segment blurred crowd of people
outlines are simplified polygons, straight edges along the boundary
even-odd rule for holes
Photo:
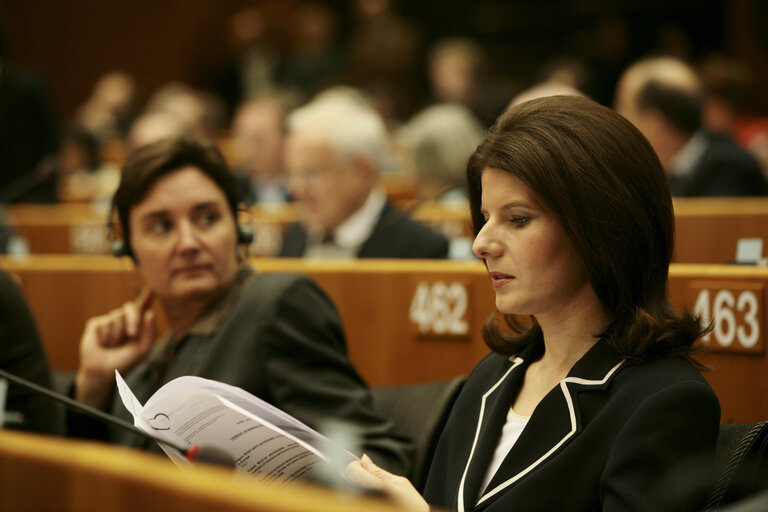
[[[682,33],[660,39],[659,52],[627,67],[625,26],[605,20],[594,30],[606,55],[584,58],[558,57],[544,63],[529,84],[508,85],[491,73],[490,55],[479,41],[460,36],[442,38],[427,47],[416,26],[398,14],[389,0],[357,0],[354,21],[344,48],[339,41],[339,21],[333,10],[321,3],[295,2],[290,35],[276,35],[256,3],[232,14],[228,26],[232,55],[196,83],[170,82],[151,92],[145,101],[140,100],[138,78],[125,70],[106,70],[70,119],[56,121],[43,83],[2,59],[0,89],[0,202],[108,201],[118,184],[120,163],[131,149],[170,135],[193,133],[216,140],[235,170],[244,196],[252,203],[306,202],[306,192],[286,166],[288,127],[293,112],[328,96],[342,97],[379,117],[386,131],[386,157],[377,157],[376,178],[396,176],[408,189],[412,200],[463,199],[465,162],[489,126],[506,107],[532,98],[557,94],[583,95],[611,105],[637,125],[653,144],[668,171],[674,195],[761,195],[768,192],[764,179],[768,168],[768,119],[751,110],[754,84],[749,70],[741,61],[723,54],[692,62]]]

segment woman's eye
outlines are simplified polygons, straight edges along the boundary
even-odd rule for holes
[[[200,215],[198,221],[203,226],[209,226],[216,222],[220,217],[219,213],[213,212],[205,212]]]
[[[513,224],[514,226],[519,228],[523,227],[528,223],[530,219],[527,217],[515,216],[510,219],[509,222]]]
[[[166,220],[158,220],[149,226],[150,230],[153,234],[162,234],[166,233],[171,229],[171,225],[170,221]]]

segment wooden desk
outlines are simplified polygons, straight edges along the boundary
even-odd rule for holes
[[[765,243],[764,255],[768,255],[768,198],[676,198],[674,202],[676,231],[675,251],[673,261],[683,263],[698,263],[725,264],[735,259],[737,242],[740,238],[762,238]]]
[[[9,221],[26,240],[31,254],[73,254],[106,255],[110,253],[110,243],[106,226],[108,208],[107,204],[64,203],[55,205],[35,204],[13,204],[6,207]],[[251,256],[273,256],[277,254],[282,244],[283,232],[287,224],[298,219],[298,210],[293,204],[274,207],[254,207],[247,213],[241,214],[240,224],[252,226],[255,234],[254,240],[249,249]]]
[[[109,204],[63,203],[54,205],[40,204],[11,204],[6,206],[9,221],[26,240],[31,254],[109,254],[110,244],[107,235],[106,223]],[[246,213],[240,215],[240,224],[252,226],[255,234],[254,240],[249,249],[249,254],[254,257],[271,257],[277,254],[282,244],[283,233],[287,225],[299,220],[299,210],[295,204],[272,205],[255,205]],[[426,203],[417,207],[413,213],[415,218],[433,227],[450,238],[472,236],[465,203],[452,203],[446,204]]]
[[[255,259],[251,261],[261,272],[303,272],[315,278],[335,302],[342,316],[351,359],[371,386],[398,385],[447,379],[459,374],[467,374],[488,351],[481,337],[481,326],[494,309],[494,296],[483,266],[478,262],[365,260],[347,261],[312,261],[293,259]],[[710,342],[713,352],[701,359],[713,369],[705,375],[720,396],[724,421],[753,422],[768,418],[768,357],[766,353],[766,310],[765,289],[768,284],[768,268],[733,266],[676,265],[670,270],[670,291],[673,305],[695,307],[717,321]],[[127,261],[98,257],[39,256],[23,260],[0,258],[0,266],[21,276],[26,295],[35,314],[54,369],[75,370],[77,363],[77,344],[85,321],[89,316],[104,313],[132,296],[140,284]]]
[[[9,222],[27,242],[31,254],[109,254],[109,243],[106,226],[108,204],[94,205],[83,203],[65,203],[63,204],[10,204],[5,206]]]
[[[251,261],[261,272],[297,272],[311,274],[333,299],[342,315],[350,356],[368,382],[373,385],[394,385],[439,380],[467,372],[488,351],[480,337],[480,326],[493,309],[494,300],[484,268],[476,262],[365,260],[342,262],[311,262],[299,259],[255,259]],[[65,256],[47,255],[17,259],[0,256],[0,267],[19,276],[35,317],[53,368],[59,370],[76,370],[78,362],[78,343],[86,320],[92,316],[105,313],[136,295],[142,284],[129,259],[95,256]],[[425,366],[406,364],[402,361],[429,361]],[[424,330],[408,319],[412,315],[420,320]],[[441,289],[438,282],[443,282],[453,289]],[[164,319],[159,315],[161,332]],[[434,334],[434,323],[441,334]],[[414,302],[417,288],[421,292]]]
[[[768,198],[679,198],[674,200],[676,216],[676,245],[674,261],[684,263],[700,263],[723,264],[734,259],[737,241],[741,238],[763,238],[768,246]],[[9,220],[28,241],[30,252],[34,254],[108,254],[109,250],[105,226],[108,205],[71,204],[45,205],[18,204],[7,206]],[[256,236],[249,253],[255,257],[270,257],[276,255],[282,243],[282,235],[286,225],[299,219],[299,213],[296,205],[278,205],[273,207],[255,206],[249,214],[241,216],[241,223],[253,225]],[[427,202],[417,205],[403,206],[413,217],[452,238],[472,238],[471,225],[467,202]]]
[[[763,253],[768,257],[768,198],[674,198],[676,239],[673,261],[681,263],[725,264],[735,259],[738,240],[742,238],[762,238],[767,246]],[[461,237],[473,238],[470,216],[467,203],[452,203],[426,202],[413,209],[413,217],[444,233],[450,238]]]
[[[740,266],[691,265],[672,265],[670,273],[670,295],[675,306],[694,309],[713,322],[714,328],[708,337],[708,348],[711,352],[700,359],[712,369],[704,374],[719,396],[723,413],[722,421],[738,423],[755,422],[768,419],[768,357],[766,353],[767,335],[765,290],[768,285],[768,268]]]
[[[269,486],[255,476],[243,475],[234,476],[227,470],[201,465],[185,470],[178,469],[166,457],[108,445],[6,431],[0,431],[0,510],[18,512],[60,511],[65,512],[133,512],[138,510],[146,512],[356,512],[362,510],[373,512],[396,512],[401,509],[379,500],[344,494],[306,484],[293,483],[280,488]]]

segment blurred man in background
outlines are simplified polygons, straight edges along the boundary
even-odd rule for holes
[[[286,231],[280,256],[292,257],[335,258],[445,258],[448,253],[448,240],[442,235],[411,219],[388,203],[385,193],[377,189],[378,171],[384,167],[389,148],[388,135],[381,117],[355,90],[343,89],[317,98],[311,103],[293,112],[288,119],[288,136],[285,155],[291,194],[301,207],[302,221],[289,227]]]
[[[695,71],[683,61],[669,57],[656,57],[639,61],[628,68],[623,74],[618,84],[615,104],[617,111],[633,123],[650,141],[667,173],[672,194],[676,196],[758,196],[768,194],[768,185],[756,160],[737,145],[726,135],[709,133],[702,128],[703,88]]]

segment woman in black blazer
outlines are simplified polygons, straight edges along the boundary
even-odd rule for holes
[[[485,261],[496,296],[497,311],[484,326],[484,339],[494,351],[481,361],[469,377],[451,413],[433,460],[422,499],[405,480],[382,471],[366,458],[347,469],[354,481],[382,491],[415,510],[426,510],[430,505],[462,511],[617,511],[660,510],[670,498],[668,469],[710,456],[718,436],[719,401],[690,358],[704,329],[695,315],[673,311],[667,296],[668,269],[673,249],[674,216],[669,189],[661,165],[647,140],[620,115],[587,99],[561,96],[529,101],[503,114],[469,161],[467,173],[475,240],[473,251]],[[696,507],[701,496],[693,492],[677,510]],[[674,492],[683,496],[690,481],[674,481]]]

